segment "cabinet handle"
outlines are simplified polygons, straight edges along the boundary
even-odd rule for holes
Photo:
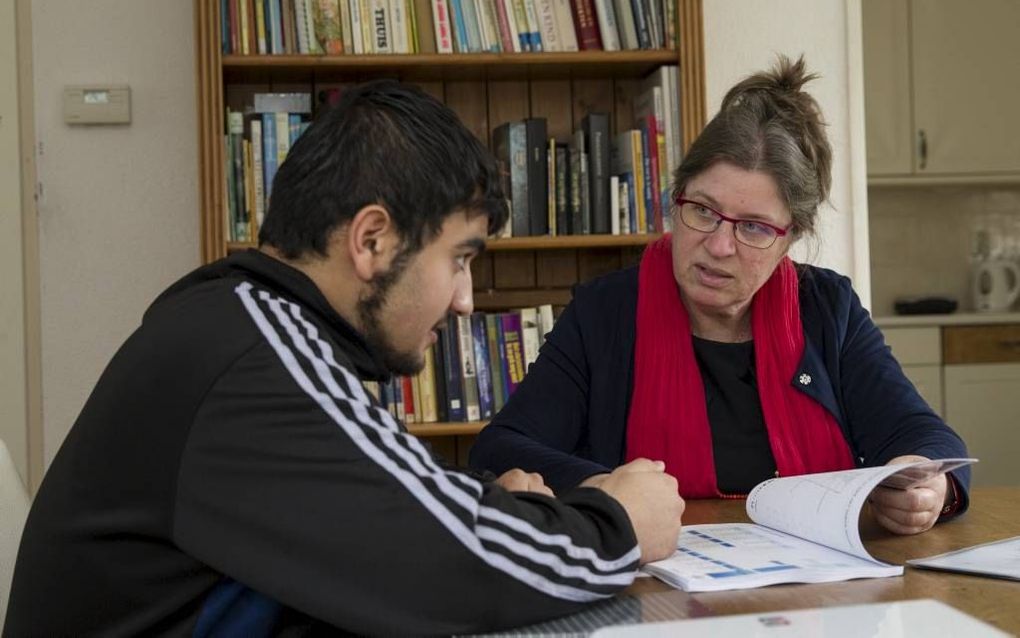
[[[927,137],[925,132],[923,129],[919,129],[918,134],[919,167],[922,170],[926,169],[928,149]]]

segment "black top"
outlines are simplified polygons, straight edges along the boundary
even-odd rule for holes
[[[237,254],[193,272],[162,295],[109,364],[45,476],[21,539],[3,636],[265,636],[336,627],[359,635],[409,635],[470,633],[535,622],[579,610],[583,602],[608,597],[632,583],[640,554],[626,511],[605,492],[587,487],[563,492],[558,500],[539,494],[512,493],[440,463],[366,392],[360,381],[387,377],[380,359],[304,274],[253,250]]]
[[[706,404],[711,433],[718,489],[725,494],[746,494],[758,483],[774,476],[776,466],[768,440],[757,387],[753,341],[738,343],[715,342],[694,337],[693,342],[695,357],[699,367],[705,391]]]

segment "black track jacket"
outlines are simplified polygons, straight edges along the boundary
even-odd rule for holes
[[[440,463],[363,389],[362,380],[385,378],[386,372],[358,334],[330,306],[307,276],[253,249],[196,270],[166,290],[147,311],[142,324],[113,357],[49,469],[31,510],[18,557],[4,636],[266,635],[329,631],[330,626],[361,634],[457,633],[522,625],[578,610],[583,603],[608,597],[632,583],[640,554],[631,525],[620,504],[599,490],[581,488],[562,494],[559,500],[534,494],[515,494]]]

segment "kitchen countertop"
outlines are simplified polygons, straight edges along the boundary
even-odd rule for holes
[[[961,312],[931,315],[909,315],[876,316],[872,318],[878,327],[910,327],[956,325],[979,325],[1020,323],[1020,312],[993,313]]]

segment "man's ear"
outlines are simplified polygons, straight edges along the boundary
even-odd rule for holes
[[[378,273],[387,271],[400,246],[399,233],[391,216],[385,208],[377,204],[370,204],[359,210],[347,227],[345,240],[347,250],[351,257],[355,272],[360,279],[370,282]]]

